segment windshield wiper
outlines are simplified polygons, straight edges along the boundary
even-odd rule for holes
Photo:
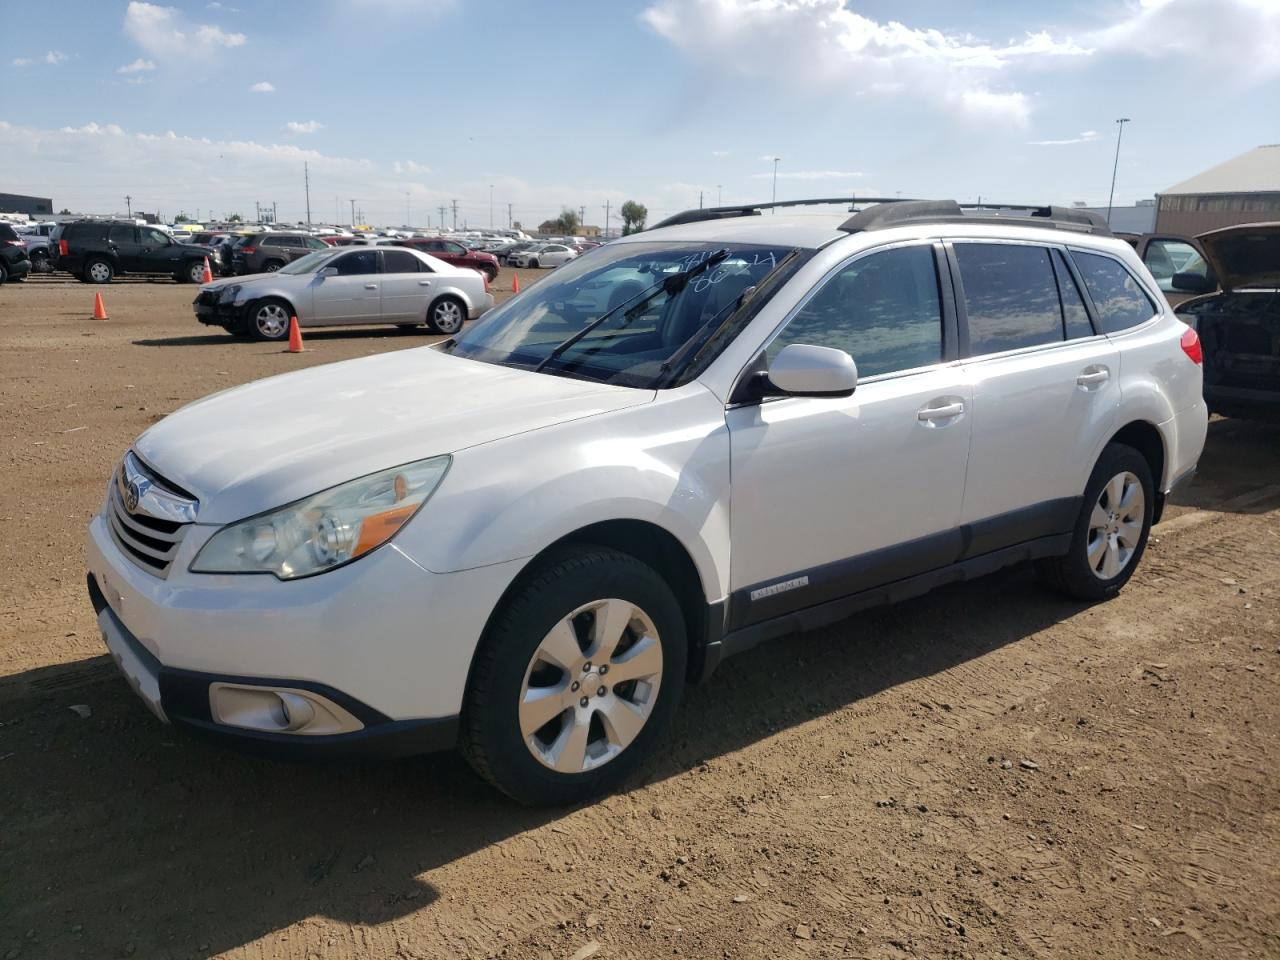
[[[774,278],[801,253],[801,248],[795,248],[787,254],[755,284],[745,289],[740,295],[719,311],[695,331],[693,335],[660,365],[660,385],[665,385],[677,379],[686,368],[697,361],[710,346],[720,336],[728,322],[742,307],[756,296],[764,286]],[[704,341],[699,339],[708,328],[713,331]],[[690,355],[696,345],[697,350]]]
[[[561,342],[535,367],[533,372],[539,372],[548,364],[559,357],[610,318],[625,308],[629,318],[635,316],[634,311],[646,304],[660,293],[665,292],[672,296],[682,291],[690,280],[711,267],[728,258],[729,252],[727,248],[721,248],[699,263],[683,271],[666,276],[653,285],[612,308]]]

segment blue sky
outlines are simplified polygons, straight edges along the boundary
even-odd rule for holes
[[[769,199],[773,156],[779,156],[778,198],[862,194],[1106,203],[1118,117],[1127,115],[1116,202],[1133,202],[1261,143],[1280,141],[1280,0],[991,0],[978,4],[871,0],[310,0],[142,3],[61,0],[38,13],[29,0],[1,0],[0,191],[52,195],[57,206],[92,212],[123,211],[126,192],[141,210],[253,213],[255,201],[277,201],[281,220],[304,217],[303,161],[311,165],[313,219],[349,222],[351,197],[373,223],[389,223],[439,221],[438,206],[457,198],[460,224],[488,225],[491,183],[495,221],[535,224],[567,206],[586,207],[588,223],[602,223],[605,203],[640,200],[655,217],[696,204]]]

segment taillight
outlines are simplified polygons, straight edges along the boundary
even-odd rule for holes
[[[59,241],[59,250],[60,256],[68,256],[68,243],[64,238]]]
[[[1182,336],[1180,340],[1180,345],[1185,354],[1195,363],[1199,366],[1203,361],[1203,354],[1201,342],[1196,331],[1192,329],[1187,329]]]
[[[246,255],[250,255],[256,253],[256,247],[242,247],[241,252]]]

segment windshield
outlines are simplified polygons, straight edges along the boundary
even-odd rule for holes
[[[692,339],[705,337],[731,312],[739,296],[770,273],[790,251],[788,247],[701,243],[638,242],[603,246],[576,258],[488,315],[443,348],[450,353],[480,361],[612,383],[647,388],[663,386],[670,367],[664,365],[671,357],[688,355],[684,348]],[[694,268],[714,253],[724,250],[729,255],[685,284],[662,285],[664,279]],[[567,347],[563,345],[612,310],[604,321]]]
[[[280,268],[276,272],[281,274],[290,275],[306,274],[315,271],[327,260],[336,255],[338,251],[330,248],[319,250],[306,255]]]

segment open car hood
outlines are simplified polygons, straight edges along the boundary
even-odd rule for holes
[[[1226,227],[1200,234],[1197,238],[1224,291],[1247,287],[1280,287],[1280,222],[1267,222]]]

